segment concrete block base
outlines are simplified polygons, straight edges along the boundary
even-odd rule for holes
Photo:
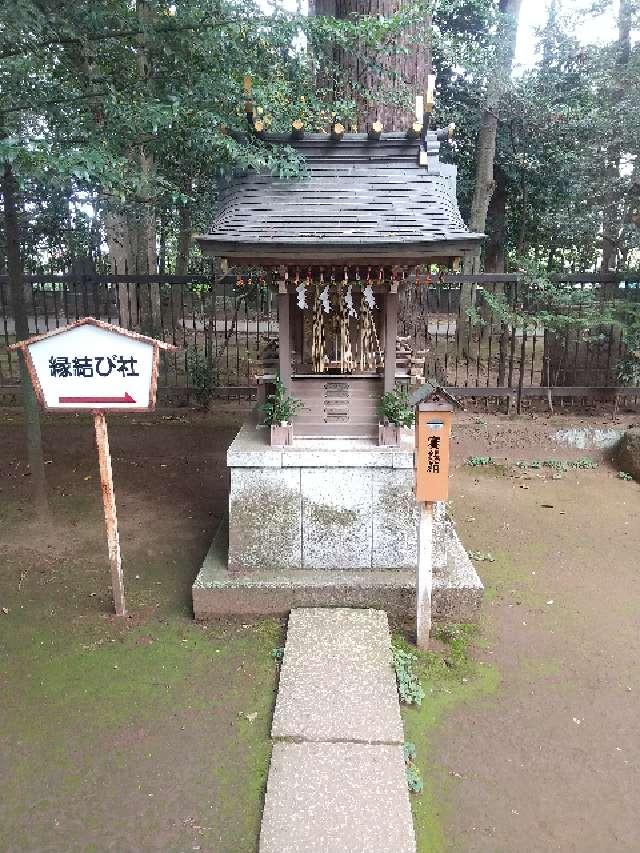
[[[414,627],[416,607],[415,569],[389,570],[288,570],[231,572],[228,567],[228,523],[226,517],[221,523],[215,538],[192,588],[194,615],[201,622],[213,617],[230,616],[287,615],[292,609],[302,607],[337,607],[376,608],[385,610],[394,624]],[[446,558],[445,564],[435,566],[432,601],[434,622],[472,622],[478,619],[484,588],[459,539],[452,524],[443,521],[441,539]]]

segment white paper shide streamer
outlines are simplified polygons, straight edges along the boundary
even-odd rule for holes
[[[306,282],[302,279],[296,287],[297,301],[298,306],[301,310],[305,310],[309,307],[307,302],[306,293]]]
[[[345,295],[344,297],[345,305],[349,317],[357,318],[357,313],[354,306],[353,301],[352,286],[353,285],[349,284],[346,289]]]
[[[328,285],[323,288],[320,294],[319,298],[323,308],[324,313],[328,314],[330,311],[329,286]]]
[[[370,309],[375,309],[376,305],[373,289],[371,284],[367,284],[363,291],[363,297]]]

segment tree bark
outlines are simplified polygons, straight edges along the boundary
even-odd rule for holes
[[[160,274],[166,274],[166,240],[167,234],[166,215],[161,213],[159,223],[159,242],[158,265],[158,270]]]
[[[186,275],[188,271],[189,257],[189,252],[192,234],[192,222],[191,211],[188,205],[181,205],[179,209],[179,230],[177,242],[176,261],[176,275]]]
[[[495,170],[496,187],[489,204],[488,215],[488,226],[489,236],[486,248],[484,267],[485,272],[503,273],[505,269],[506,206],[507,196],[506,177],[503,171],[498,165]],[[483,318],[487,324],[488,331],[492,334],[494,329],[499,330],[498,374],[497,383],[499,387],[504,386],[507,366],[509,338],[509,328],[507,324],[494,317],[493,312],[485,305],[483,313]],[[501,284],[493,284],[493,295],[500,296],[504,294],[506,288]]]
[[[620,245],[623,227],[623,207],[620,202],[620,172],[622,156],[622,145],[617,141],[607,147],[605,170],[605,185],[608,191],[603,213],[603,225],[601,271],[605,272],[617,270],[620,253]],[[626,84],[625,75],[629,64],[631,48],[631,29],[633,0],[620,0],[618,19],[618,36],[615,74],[616,78],[611,95],[614,100],[621,98]]]
[[[137,268],[143,274],[154,275],[157,271],[156,219],[155,208],[151,199],[151,189],[153,174],[155,168],[153,155],[148,148],[148,140],[141,140],[137,153],[143,180],[141,185],[142,209],[139,226]],[[151,54],[151,42],[154,13],[150,0],[136,0],[136,10],[140,31],[137,49],[137,60],[140,79],[150,98],[154,95],[154,84]],[[146,332],[154,334],[160,333],[160,291],[158,282],[149,285],[146,299],[141,299],[141,306],[144,304],[142,321]]]
[[[491,75],[485,106],[482,113],[476,147],[475,166],[475,179],[469,226],[472,231],[483,232],[485,229],[489,204],[495,188],[494,165],[500,101],[507,87],[511,72],[515,50],[520,10],[522,0],[500,0],[499,9],[502,17],[497,36],[497,44],[496,67]]]
[[[507,87],[511,72],[515,50],[519,17],[522,0],[500,0],[499,9],[502,16],[497,35],[496,67],[490,75],[487,97],[480,121],[480,125],[476,145],[474,190],[472,198],[469,225],[470,231],[483,233],[486,228],[489,205],[496,186],[494,175],[494,166],[500,101]],[[475,304],[475,284],[461,291],[460,318],[461,329],[458,338],[458,352],[464,352],[464,344],[470,337],[468,312]],[[480,257],[476,255],[465,259],[464,272],[471,275],[480,270]]]
[[[484,270],[488,272],[504,273],[505,269],[506,208],[507,196],[506,178],[503,170],[498,165],[495,169],[495,189],[489,204],[487,220],[489,236],[486,244]]]
[[[24,281],[20,245],[20,227],[17,206],[17,182],[10,162],[4,162],[2,186],[7,258],[7,268],[11,303],[14,317],[16,341],[27,339],[30,335],[24,289]],[[23,395],[27,457],[31,478],[32,493],[35,506],[39,513],[48,516],[49,512],[41,431],[39,408],[24,357],[20,352],[19,358]]]
[[[132,248],[131,224],[125,213],[114,206],[107,206],[105,217],[105,226],[111,272],[115,276],[131,273],[135,270],[135,254]],[[132,329],[138,326],[139,322],[136,287],[127,283],[117,283],[117,290],[119,313],[119,324],[125,328]]]
[[[406,129],[413,122],[413,96],[427,91],[427,75],[431,73],[432,61],[430,44],[426,36],[420,43],[418,28],[413,24],[395,38],[391,48],[376,49],[360,43],[355,52],[334,44],[331,60],[340,70],[339,80],[334,81],[333,99],[351,99],[355,100],[358,130],[365,131],[377,120],[383,123],[385,131]],[[308,13],[312,16],[330,16],[342,20],[356,19],[374,15],[390,17],[400,10],[411,6],[410,0],[379,0],[374,4],[369,0],[310,0]],[[427,30],[430,26],[430,16],[426,17],[424,25]],[[329,78],[322,76],[322,85],[329,83]]]

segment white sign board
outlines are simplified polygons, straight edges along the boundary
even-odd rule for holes
[[[9,349],[21,351],[30,375],[30,379],[41,406],[48,410],[93,409],[108,546],[115,609],[118,616],[126,616],[125,593],[105,410],[129,411],[154,409],[160,350],[176,350],[173,345],[88,317],[61,328],[11,345]]]
[[[42,406],[48,410],[147,410],[154,407],[156,390],[159,349],[174,349],[162,342],[89,318],[45,335],[22,342],[34,386]]]

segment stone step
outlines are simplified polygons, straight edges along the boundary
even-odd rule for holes
[[[289,618],[286,648],[280,674],[280,681],[272,728],[272,739],[402,744],[403,736],[391,650],[387,616],[382,610],[326,609],[293,609]]]
[[[305,608],[291,611],[272,729],[273,747],[261,829],[259,853],[415,853],[416,848],[403,755],[404,737],[392,660],[387,614],[380,610],[326,609]]]
[[[347,743],[289,743],[279,742],[274,744],[268,780],[260,838],[259,853],[415,853],[416,849],[409,802],[402,747],[397,745],[374,745]]]

